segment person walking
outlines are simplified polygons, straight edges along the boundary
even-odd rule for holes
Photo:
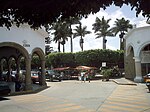
[[[85,80],[84,79],[85,72],[81,71],[81,82]]]
[[[78,80],[81,81],[81,73],[78,73]]]
[[[89,70],[88,73],[88,78],[89,84],[91,81],[91,79],[94,71],[93,70]]]
[[[87,73],[84,73],[83,78],[85,84],[85,82],[87,77]]]

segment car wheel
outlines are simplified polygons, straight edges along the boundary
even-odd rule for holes
[[[61,79],[59,79],[59,82],[61,82]]]
[[[32,84],[36,84],[36,81],[32,80]]]

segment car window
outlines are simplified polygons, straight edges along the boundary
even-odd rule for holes
[[[53,74],[54,74],[54,71],[52,70],[47,70],[46,73]]]

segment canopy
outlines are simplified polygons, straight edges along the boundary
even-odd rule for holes
[[[78,66],[74,69],[83,70],[87,70],[94,69],[98,69],[95,67],[83,66]]]
[[[71,67],[63,67],[59,68],[53,68],[53,70],[61,70],[59,71],[63,70],[67,70]]]

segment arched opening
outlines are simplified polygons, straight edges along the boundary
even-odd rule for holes
[[[0,79],[3,80],[9,83],[9,85],[12,91],[15,92],[14,89],[14,85],[12,88],[12,84],[13,86],[15,82],[15,89],[17,91],[21,91],[16,87],[17,85],[18,87],[17,82],[22,83],[23,81],[24,85],[24,89],[22,90],[30,90],[32,89],[31,80],[31,75],[30,71],[31,73],[30,67],[31,69],[31,64],[30,60],[31,60],[29,55],[26,49],[20,45],[16,43],[12,42],[2,42],[4,43],[0,43],[0,50],[1,54],[0,57],[1,67],[1,71],[2,73],[6,72],[8,74],[4,74],[8,77],[5,79]],[[22,67],[21,69],[21,61],[25,63],[22,66],[25,70],[26,72],[23,76],[21,73]],[[15,71],[15,73],[12,72]]]
[[[145,45],[142,49],[140,53],[141,60],[141,64],[142,76],[146,75],[146,74],[150,73],[150,44],[146,44],[148,45]]]
[[[32,52],[32,59],[31,63],[32,67],[31,67],[33,72],[38,72],[38,79],[39,85],[46,85],[45,78],[45,56],[43,51],[41,51],[43,50],[39,48],[35,48]],[[32,82],[34,82],[34,79],[32,79]]]
[[[0,61],[0,81],[3,80],[1,81],[6,80],[8,79],[6,79],[7,77],[6,78],[7,71],[7,67],[8,67],[7,63],[7,59],[5,58],[1,58]]]

